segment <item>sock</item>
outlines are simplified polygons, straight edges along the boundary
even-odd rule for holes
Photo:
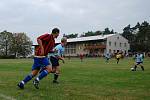
[[[24,84],[25,84],[29,81],[34,77],[32,74],[29,74],[29,76],[28,74],[22,82]]]
[[[57,80],[59,75],[56,73],[54,75],[54,80]]]
[[[144,72],[144,67],[142,66],[141,67],[141,68]]]
[[[134,66],[135,72],[137,67],[135,64],[135,68]]]
[[[52,71],[51,71],[50,73],[56,73]]]
[[[36,78],[38,81],[42,79],[48,75],[48,71],[47,70],[43,70],[37,78]]]
[[[39,73],[40,73],[47,68],[44,67],[40,69]]]

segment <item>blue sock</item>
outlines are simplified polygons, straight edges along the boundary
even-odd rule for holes
[[[32,79],[34,77],[32,76],[34,75],[30,74],[26,76],[22,83],[25,84],[26,83]],[[23,83],[23,82],[24,82],[25,83]]]
[[[47,70],[43,70],[37,78],[38,81],[42,79],[48,75],[48,71]]]

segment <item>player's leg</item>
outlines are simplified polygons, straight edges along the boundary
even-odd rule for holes
[[[108,62],[107,58],[105,58],[106,60],[106,64]]]
[[[119,62],[119,58],[117,58],[117,65]]]
[[[137,61],[136,63],[135,61],[135,63],[134,68],[135,72],[138,65]]]
[[[52,71],[52,67],[49,65],[45,67],[46,69],[41,72],[37,78],[35,78],[35,80],[33,82],[35,88],[38,89],[39,89],[39,81],[43,79],[45,77]]]
[[[106,58],[106,62],[108,63],[108,58]]]
[[[35,81],[34,79],[33,83],[36,89],[39,89],[39,81],[43,79],[45,77],[52,71],[52,67],[49,65],[45,67],[47,68],[41,72],[37,78],[35,78]]]
[[[60,67],[59,66],[55,66],[55,70],[53,83],[60,83],[57,81],[60,74]]]
[[[36,89],[39,89],[39,81],[43,79],[45,77],[52,71],[52,67],[49,62],[48,58],[43,58],[42,57],[41,62],[43,66],[40,67],[44,67],[45,65],[45,69],[39,74],[37,78],[36,77],[34,81],[33,82],[33,83]]]
[[[108,63],[110,59],[111,58],[108,58]]]
[[[39,70],[39,65],[40,67],[39,62],[39,58],[34,58],[34,63],[32,67],[32,71],[31,74],[27,75],[17,86],[22,89],[23,89],[25,84],[29,81],[35,76],[38,74]]]
[[[142,63],[138,64],[141,66],[142,71],[144,71],[144,67]]]
[[[43,67],[39,70],[39,74],[40,73],[47,68],[45,66]]]
[[[59,83],[57,81],[59,74],[59,68],[58,70],[59,63],[59,59],[56,57],[51,56],[50,59],[50,61],[52,65],[52,71],[54,74],[54,78],[53,83]]]
[[[24,85],[28,82],[35,76],[38,74],[39,70],[34,70],[30,73],[32,74],[27,75],[19,84],[18,82],[18,87],[22,89],[24,89]]]

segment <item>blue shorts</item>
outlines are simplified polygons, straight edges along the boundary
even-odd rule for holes
[[[40,70],[40,68],[45,67],[49,65],[50,65],[49,61],[47,57],[41,58],[34,57],[34,63],[32,67],[32,70]]]

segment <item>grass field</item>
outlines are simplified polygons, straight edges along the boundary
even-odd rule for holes
[[[67,59],[65,64],[60,64],[62,65],[61,70],[61,75],[59,79],[60,83],[61,84],[53,84],[52,81],[53,77],[52,74],[49,75],[44,79],[40,82],[40,89],[38,90],[34,88],[31,81],[27,84],[26,85],[24,90],[21,90],[16,87],[17,83],[23,79],[26,75],[30,73],[31,68],[32,64],[32,59],[11,59],[7,60],[3,59],[0,59],[0,100],[150,100],[150,59],[146,58],[144,63],[145,71],[143,72],[139,67],[136,72],[132,72],[131,73],[130,68],[133,64],[133,60],[129,58],[121,60],[119,64],[117,65],[114,58],[109,63],[105,63],[104,59],[100,58],[87,58],[89,59],[84,59],[83,63],[82,61],[81,63],[79,59],[74,59],[68,60]]]

